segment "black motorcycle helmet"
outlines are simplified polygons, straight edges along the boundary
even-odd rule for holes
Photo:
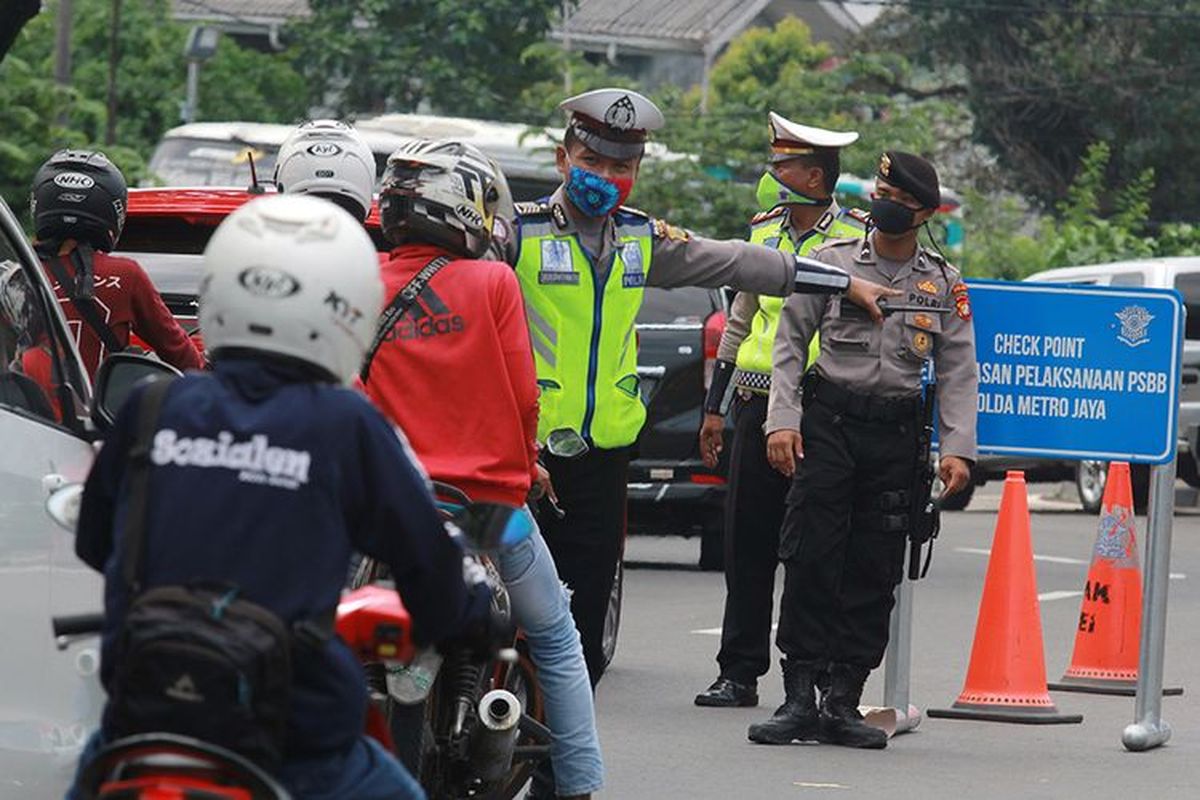
[[[114,248],[125,222],[128,192],[126,182],[121,172],[103,153],[84,150],[62,150],[57,152],[39,168],[33,179],[30,204],[37,239],[43,241],[56,242],[73,239],[90,244],[96,250],[109,251]]]

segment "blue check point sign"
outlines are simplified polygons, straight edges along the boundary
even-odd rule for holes
[[[1173,290],[1080,286],[1023,282],[971,281],[969,285],[974,318],[979,379],[978,438],[980,453],[1076,459],[1119,460],[1146,463],[1167,463],[1175,455],[1183,311],[1182,298]]]

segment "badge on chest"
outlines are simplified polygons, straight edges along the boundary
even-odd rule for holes
[[[579,274],[575,267],[569,241],[549,239],[541,242],[541,262],[538,278],[539,284],[553,284],[578,285],[580,280]]]

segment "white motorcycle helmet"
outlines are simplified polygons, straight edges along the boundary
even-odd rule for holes
[[[216,230],[206,247],[199,301],[199,321],[206,345],[217,356],[222,348],[245,348],[295,359],[315,365],[345,384],[352,381],[372,340],[384,298],[377,253],[361,222],[331,202],[311,196],[269,195],[253,200],[235,211]]]
[[[364,221],[370,210],[376,177],[374,154],[361,135],[350,125],[337,120],[323,119],[306,122],[295,129],[282,144],[277,157],[274,181],[279,191],[285,193],[316,194],[334,202]]]

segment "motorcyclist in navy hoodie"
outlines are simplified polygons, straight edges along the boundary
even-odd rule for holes
[[[216,579],[239,586],[243,597],[272,611],[287,624],[321,616],[337,605],[353,549],[389,563],[420,643],[434,643],[487,623],[488,595],[483,586],[464,586],[461,549],[446,533],[434,507],[427,480],[400,434],[361,394],[344,386],[356,375],[384,299],[375,249],[360,223],[328,201],[302,196],[271,196],[250,201],[220,225],[205,251],[199,320],[215,369],[176,379],[165,398],[153,442],[142,568],[142,588]],[[363,735],[366,700],[364,675],[350,650],[335,637],[314,652],[293,656],[293,677],[281,780],[296,798],[422,798],[424,792],[393,757]],[[141,395],[137,389],[119,413],[87,480],[77,535],[76,554],[106,577],[101,680],[111,692],[117,634],[131,599],[121,576],[121,539],[126,510],[127,469]],[[104,742],[112,719],[111,701],[101,726],[80,759],[84,764]]]

